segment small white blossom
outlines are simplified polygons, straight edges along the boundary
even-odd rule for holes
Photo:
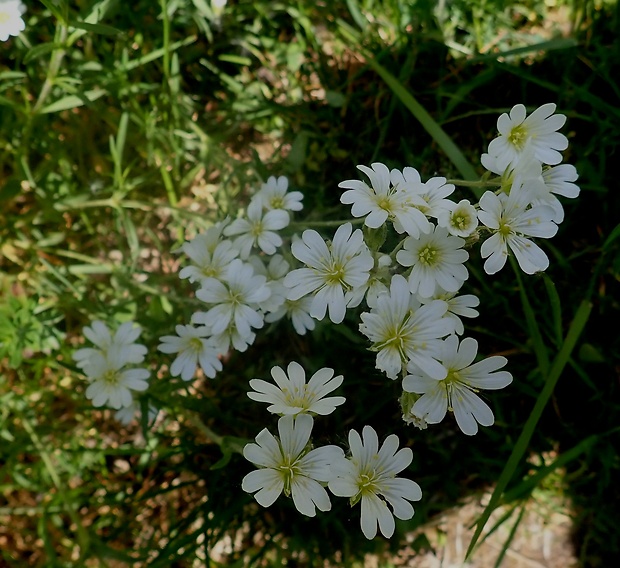
[[[259,199],[252,199],[246,211],[246,218],[240,218],[236,219],[224,229],[224,235],[229,236],[239,235],[234,239],[233,245],[239,250],[239,257],[246,260],[250,254],[252,247],[259,247],[265,254],[272,255],[283,243],[282,239],[275,231],[282,229],[290,223],[289,213],[281,209],[273,209],[263,214],[263,208]]]
[[[310,316],[310,311],[312,306],[313,298],[308,295],[297,300],[290,300],[287,298],[281,306],[276,311],[265,314],[265,321],[269,323],[277,321],[285,317],[289,317],[296,332],[300,335],[305,335],[307,331],[313,331],[316,325],[316,320]]]
[[[352,505],[361,501],[361,529],[366,538],[373,539],[377,533],[377,526],[383,535],[389,539],[394,533],[395,527],[394,516],[402,520],[413,518],[414,510],[410,502],[421,500],[422,494],[420,486],[412,480],[395,476],[409,466],[413,458],[413,454],[410,448],[398,448],[400,439],[394,434],[388,435],[380,449],[377,433],[371,426],[365,425],[362,431],[363,440],[355,429],[349,432],[350,458],[340,457],[331,466],[334,476],[329,482],[329,489],[336,496],[349,497]],[[391,505],[392,511],[387,507]]]
[[[150,374],[148,370],[143,368],[123,369],[125,362],[122,358],[117,356],[117,352],[113,351],[104,356],[97,352],[90,358],[88,366],[84,370],[90,383],[86,390],[86,397],[92,400],[94,407],[100,407],[107,404],[115,409],[130,406],[133,402],[133,397],[131,391],[145,391],[148,387],[147,380]]]
[[[361,313],[360,332],[372,341],[371,350],[377,351],[376,368],[382,370],[391,379],[396,379],[398,374],[412,359],[434,377],[445,378],[445,369],[434,357],[441,343],[441,339],[453,331],[453,323],[443,317],[448,307],[444,301],[436,300],[422,307],[412,295],[406,280],[401,274],[392,276],[389,293],[380,294],[370,312]]]
[[[288,192],[288,180],[284,175],[277,178],[274,176],[270,176],[265,184],[264,183],[255,197],[261,204],[264,209],[270,210],[274,210],[300,211],[303,207],[302,201],[304,195],[298,191]]]
[[[330,498],[321,483],[327,483],[332,476],[330,465],[344,454],[337,446],[325,446],[313,449],[308,447],[313,425],[313,418],[305,413],[296,417],[289,415],[281,417],[278,422],[279,438],[275,438],[267,429],[263,429],[256,437],[256,443],[247,444],[243,451],[244,457],[261,468],[244,476],[242,483],[243,490],[249,493],[254,493],[254,498],[263,507],[270,507],[282,493],[292,497],[294,504],[298,511],[307,516],[314,517],[317,509],[328,512],[331,508]]]
[[[459,237],[449,235],[447,229],[437,226],[433,231],[416,239],[409,237],[405,239],[403,249],[397,252],[396,259],[404,267],[412,266],[408,280],[412,293],[417,293],[424,297],[429,297],[433,295],[438,287],[449,292],[457,292],[468,277],[468,271],[464,264],[470,256],[462,247],[466,242]]]
[[[271,374],[277,386],[260,379],[250,379],[250,387],[255,390],[248,393],[248,397],[256,401],[271,403],[267,411],[282,415],[297,415],[301,413],[310,413],[324,415],[332,413],[336,407],[344,403],[346,398],[339,396],[324,398],[328,394],[337,389],[343,383],[343,375],[334,376],[334,370],[329,368],[323,368],[316,372],[307,384],[304,369],[298,362],[290,362],[287,368],[288,376],[280,366],[272,367]]]
[[[562,157],[559,151],[568,148],[568,141],[566,137],[557,131],[565,124],[566,116],[559,114],[554,114],[557,106],[553,103],[547,103],[538,108],[528,116],[524,105],[518,104],[511,109],[510,114],[504,113],[498,118],[497,127],[500,135],[489,143],[488,153],[495,158],[498,167],[502,170],[506,168],[518,158],[528,145],[532,147],[537,160],[545,164],[553,165],[561,163]]]
[[[22,17],[26,10],[25,5],[19,0],[0,0],[0,41],[6,41],[11,36],[17,37],[25,28],[25,23]]]
[[[266,278],[262,275],[256,275],[251,265],[243,262],[239,259],[235,259],[231,263],[223,281],[212,278],[205,279],[202,283],[202,288],[196,291],[197,297],[208,304],[215,304],[199,318],[203,324],[210,327],[212,334],[217,335],[226,330],[232,322],[243,338],[251,333],[251,328],[263,328],[263,316],[258,309],[258,305],[269,297],[271,293],[270,289],[266,286]]]
[[[465,338],[459,343],[457,336],[450,336],[444,341],[439,358],[447,370],[446,378],[439,381],[418,370],[412,370],[403,380],[403,390],[423,395],[415,403],[411,409],[412,413],[422,418],[429,424],[441,423],[448,409],[453,412],[459,427],[466,435],[475,435],[478,430],[478,424],[489,426],[494,423],[494,417],[491,410],[476,393],[481,389],[492,390],[503,388],[512,382],[512,376],[508,371],[497,371],[506,365],[507,359],[501,356],[493,356],[473,364],[476,357],[478,345],[475,339]]]
[[[183,279],[187,278],[191,282],[201,282],[207,278],[223,278],[231,262],[239,255],[239,251],[233,247],[232,241],[222,238],[222,232],[226,223],[219,223],[209,228],[206,232],[197,234],[191,241],[183,243],[180,249],[194,262],[189,266],[182,268],[178,276]]]
[[[422,232],[427,232],[430,227],[424,214],[418,209],[412,205],[409,194],[396,185],[392,186],[390,171],[384,164],[376,162],[371,164],[372,168],[358,164],[357,168],[366,174],[371,182],[371,187],[359,180],[347,180],[339,183],[339,187],[349,189],[342,194],[340,201],[344,204],[352,204],[352,216],[357,217],[365,217],[364,224],[371,228],[377,228],[383,225],[388,219],[411,235],[417,237]]]
[[[175,329],[177,336],[163,336],[159,338],[161,342],[158,346],[158,350],[164,353],[178,353],[170,368],[170,372],[173,377],[180,376],[185,381],[189,381],[194,377],[198,363],[208,378],[214,378],[217,372],[222,370],[222,364],[218,357],[219,352],[213,342],[209,338],[212,332],[207,326],[195,327],[188,325],[177,325]]]
[[[472,234],[476,229],[478,225],[478,220],[476,211],[473,205],[469,201],[464,199],[457,204],[453,203],[446,209],[440,212],[437,218],[438,225],[447,229],[450,234],[456,236],[465,238]]]
[[[552,220],[554,213],[553,209],[544,205],[528,208],[530,200],[526,192],[522,192],[514,186],[509,195],[502,193],[499,196],[488,190],[481,198],[479,204],[481,209],[478,213],[479,220],[493,231],[492,235],[481,244],[481,257],[486,258],[484,269],[487,274],[495,274],[504,267],[510,249],[515,256],[522,270],[528,274],[546,270],[549,264],[549,259],[539,246],[526,237],[550,238],[556,234],[558,227]]]
[[[134,343],[142,331],[141,327],[131,322],[122,323],[113,336],[105,323],[96,319],[90,326],[83,327],[83,335],[97,347],[95,348],[81,348],[74,352],[73,357],[78,367],[84,370],[90,363],[91,358],[96,354],[106,356],[114,351],[115,360],[122,361],[122,365],[133,363],[138,364],[142,362],[147,351],[146,346]]]
[[[333,323],[342,323],[347,309],[352,299],[355,289],[365,285],[369,277],[369,273],[374,264],[372,255],[363,241],[362,231],[358,229],[353,232],[351,223],[345,223],[338,228],[331,243],[327,244],[315,230],[307,230],[303,232],[301,240],[294,241],[291,246],[292,254],[307,267],[293,270],[284,278],[284,285],[290,288],[288,299],[297,300],[309,294],[314,293],[310,315],[320,321],[324,318],[328,309],[330,318]]]

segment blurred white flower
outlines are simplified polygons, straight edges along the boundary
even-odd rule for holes
[[[323,368],[316,372],[307,384],[305,371],[299,363],[292,361],[287,368],[288,376],[280,366],[273,366],[271,374],[277,386],[260,379],[252,379],[249,384],[254,391],[248,392],[248,397],[256,401],[271,403],[267,411],[282,415],[297,415],[303,413],[312,413],[322,415],[327,415],[333,412],[335,408],[345,402],[345,398],[341,396],[323,398],[337,388],[343,383],[343,375],[334,376],[334,370],[330,368]]]
[[[437,218],[438,225],[446,228],[451,235],[462,237],[467,237],[473,233],[478,225],[478,220],[476,211],[469,201],[464,199],[457,204],[453,202],[448,208],[440,212]]]
[[[257,193],[254,198],[259,201],[264,209],[271,210],[276,209],[292,211],[300,211],[303,207],[302,201],[304,195],[298,191],[288,192],[288,180],[284,175],[277,178],[274,176],[270,176]]]
[[[76,350],[73,354],[73,358],[80,369],[84,370],[90,363],[91,358],[96,354],[106,357],[112,352],[117,361],[122,361],[122,365],[133,363],[138,364],[142,362],[147,352],[145,345],[136,344],[135,340],[141,335],[142,328],[132,322],[122,323],[113,336],[107,325],[99,320],[95,320],[90,325],[83,328],[83,335],[97,347],[95,348],[87,347]]]
[[[453,412],[459,427],[466,435],[475,435],[478,430],[478,423],[487,427],[494,423],[494,417],[490,408],[476,393],[482,389],[493,390],[503,388],[512,382],[512,375],[506,371],[497,371],[507,364],[507,358],[500,356],[493,356],[472,364],[477,354],[478,342],[471,338],[465,338],[459,343],[459,339],[453,335],[444,341],[439,358],[448,371],[446,378],[439,381],[418,370],[409,369],[411,373],[403,378],[403,390],[422,395],[411,408],[411,413],[423,419],[429,424],[441,423],[448,409]]]
[[[267,211],[263,215],[263,210],[260,199],[254,198],[250,203],[246,211],[246,217],[236,219],[224,229],[224,235],[229,236],[236,236],[233,242],[234,247],[238,249],[240,258],[247,259],[250,254],[252,247],[258,247],[266,254],[270,255],[275,253],[277,248],[282,245],[282,239],[275,231],[282,229],[288,225],[290,221],[289,213],[282,209],[275,209]]]
[[[222,232],[226,223],[219,223],[209,228],[206,232],[197,234],[191,241],[183,243],[180,249],[194,262],[189,266],[182,268],[179,273],[179,277],[183,279],[188,278],[190,282],[201,282],[208,277],[219,279],[223,278],[230,263],[239,255],[239,251],[233,247],[232,241],[222,238]]]
[[[341,457],[332,463],[331,468],[334,476],[328,483],[330,491],[338,496],[350,498],[352,506],[361,501],[361,529],[366,538],[373,539],[377,533],[377,525],[384,536],[389,538],[393,535],[395,528],[394,516],[402,520],[407,520],[413,517],[414,509],[409,501],[419,501],[422,496],[421,487],[411,480],[395,476],[409,466],[413,458],[413,454],[410,448],[398,449],[399,439],[395,434],[388,435],[380,449],[377,433],[372,427],[367,425],[362,430],[363,441],[356,430],[351,430],[349,434],[350,458]],[[388,507],[388,503],[392,508],[392,513]]]
[[[264,324],[262,314],[259,310],[259,304],[270,297],[271,291],[267,286],[265,276],[255,274],[252,265],[244,263],[238,258],[231,262],[223,281],[212,278],[203,279],[202,286],[196,293],[197,297],[208,304],[215,304],[200,318],[202,323],[210,327],[212,334],[216,335],[226,330],[232,322],[241,336],[248,336],[251,332],[251,328],[262,328]],[[194,318],[198,317],[195,313]]]
[[[22,17],[26,10],[25,5],[19,0],[0,0],[0,41],[6,41],[11,36],[17,37],[25,28],[25,23]]]
[[[113,408],[118,409],[129,406],[133,403],[133,397],[131,391],[145,391],[148,387],[147,380],[150,374],[148,370],[143,368],[123,369],[125,362],[122,358],[118,356],[118,352],[109,352],[105,357],[100,353],[96,353],[90,358],[88,366],[83,369],[90,383],[86,390],[86,397],[90,399],[95,407],[100,407],[107,404]]]
[[[261,468],[244,476],[242,483],[243,490],[253,494],[256,501],[265,508],[271,506],[282,493],[292,497],[295,506],[302,514],[312,517],[316,516],[316,508],[322,511],[328,511],[332,508],[329,496],[321,483],[327,483],[332,476],[329,464],[343,455],[342,449],[335,446],[325,446],[314,449],[308,447],[313,425],[313,418],[305,413],[295,417],[290,415],[281,417],[278,422],[279,439],[274,437],[267,429],[263,429],[256,437],[256,443],[247,444],[243,451],[244,457]]]
[[[189,381],[194,377],[198,363],[208,378],[214,378],[217,372],[222,370],[222,364],[218,357],[219,353],[211,338],[211,331],[207,326],[195,327],[188,325],[177,325],[175,329],[177,336],[163,336],[159,338],[161,342],[158,346],[158,350],[164,353],[178,353],[170,368],[170,372],[173,377],[180,376],[185,381]]]

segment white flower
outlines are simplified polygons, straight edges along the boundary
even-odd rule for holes
[[[189,381],[194,377],[198,363],[207,377],[214,378],[217,372],[222,370],[222,364],[218,357],[219,352],[212,341],[208,339],[211,335],[211,330],[205,326],[196,328],[190,325],[176,325],[176,336],[163,336],[159,338],[161,342],[157,349],[164,353],[178,353],[170,368],[170,372],[173,377],[180,376],[185,381]]]
[[[277,210],[300,211],[303,207],[302,201],[303,197],[302,193],[298,191],[288,192],[288,179],[284,176],[276,177],[270,176],[265,184],[263,184],[259,192],[254,197],[259,201],[264,209],[271,210]]]
[[[457,292],[468,277],[468,271],[464,264],[470,256],[462,247],[466,242],[459,237],[449,235],[447,229],[437,226],[433,231],[418,238],[407,237],[404,242],[404,248],[396,253],[396,260],[405,267],[412,266],[411,272],[408,279],[412,293],[418,293],[425,298],[433,295],[438,287],[449,292]]]
[[[77,366],[83,370],[89,365],[92,357],[96,354],[106,356],[113,351],[117,361],[122,361],[122,365],[133,363],[140,364],[144,359],[147,349],[144,345],[134,343],[141,333],[141,327],[131,322],[122,323],[113,336],[106,324],[96,319],[91,325],[83,328],[83,335],[98,348],[83,348],[78,350],[73,354],[73,358],[76,362]]]
[[[377,351],[376,368],[382,370],[390,379],[396,379],[398,374],[409,360],[413,360],[435,378],[445,378],[445,369],[434,357],[443,337],[452,332],[454,328],[451,322],[443,317],[448,307],[445,302],[438,300],[421,307],[411,293],[406,279],[401,275],[393,275],[390,286],[390,292],[379,295],[376,304],[370,311],[361,314],[360,332],[372,342],[371,350]]]
[[[316,320],[310,316],[310,312],[313,300],[312,297],[306,296],[296,300],[285,299],[284,303],[275,311],[265,315],[265,321],[269,323],[277,321],[286,316],[290,318],[295,331],[300,335],[305,335],[308,330],[313,330],[316,325]]]
[[[122,358],[117,356],[117,352],[113,351],[106,357],[100,353],[96,353],[90,358],[89,363],[85,370],[87,377],[91,384],[86,389],[86,397],[92,400],[94,406],[98,407],[108,404],[113,408],[118,409],[129,406],[133,403],[132,390],[143,391],[149,386],[146,380],[150,375],[149,371],[143,368],[123,369],[125,362]]]
[[[526,236],[549,238],[556,234],[558,227],[552,220],[554,213],[552,208],[542,205],[528,208],[529,198],[526,192],[522,192],[513,186],[509,195],[502,193],[499,196],[490,191],[485,192],[479,202],[480,210],[477,215],[482,223],[493,231],[493,235],[482,243],[480,252],[482,257],[487,259],[483,267],[487,274],[496,274],[505,264],[509,249],[513,252],[522,270],[528,274],[546,270],[549,264],[549,260],[545,253]]]
[[[251,327],[258,328],[264,327],[263,316],[258,310],[258,304],[268,298],[271,292],[266,285],[266,278],[262,275],[255,275],[251,265],[243,262],[239,259],[235,259],[231,263],[223,281],[212,278],[203,280],[201,289],[197,290],[196,297],[209,304],[215,304],[201,318],[202,323],[210,327],[213,335],[221,334],[233,322],[241,336],[248,336],[251,332]]]
[[[266,254],[275,254],[277,247],[282,245],[282,238],[275,231],[282,229],[290,223],[289,213],[281,209],[275,209],[268,211],[264,214],[260,199],[252,199],[246,211],[246,218],[240,218],[236,219],[224,229],[224,235],[229,236],[239,235],[234,240],[234,246],[239,250],[239,254],[242,259],[247,259],[250,254],[252,247],[257,246]]]
[[[264,507],[270,507],[283,491],[286,496],[292,496],[295,507],[303,514],[312,517],[316,515],[316,508],[322,511],[328,511],[332,508],[329,497],[321,483],[327,483],[331,477],[330,463],[343,456],[343,451],[335,446],[326,446],[309,450],[308,445],[313,425],[313,418],[309,415],[303,414],[296,417],[290,415],[281,417],[278,422],[279,439],[275,438],[267,429],[263,429],[256,437],[256,443],[247,444],[243,451],[244,457],[261,468],[246,475],[242,482],[243,491],[254,493],[255,500]]]
[[[329,317],[333,323],[341,323],[344,319],[347,307],[353,297],[352,292],[366,283],[374,263],[372,255],[366,246],[360,229],[353,231],[351,223],[346,223],[337,228],[333,241],[328,245],[315,230],[304,230],[301,240],[294,241],[291,246],[292,254],[308,267],[291,271],[284,279],[284,285],[291,289],[287,298],[294,301],[314,292],[310,316],[322,321],[329,307]]]
[[[250,386],[255,392],[248,392],[248,397],[255,401],[266,402],[272,404],[266,409],[270,412],[282,415],[297,415],[301,413],[312,413],[322,415],[327,415],[333,412],[336,407],[344,403],[346,399],[341,396],[323,398],[337,388],[343,383],[343,375],[334,376],[334,370],[329,368],[322,368],[313,375],[307,385],[304,368],[298,362],[290,362],[287,368],[288,377],[282,368],[275,366],[271,369],[271,374],[278,387],[261,379],[250,379]]]
[[[22,15],[26,10],[25,5],[19,0],[0,0],[0,41],[6,41],[11,36],[17,37],[25,28],[25,24]]]
[[[444,317],[449,319],[453,322],[454,328],[454,332],[459,335],[464,334],[464,326],[459,316],[473,318],[478,316],[479,312],[473,308],[478,306],[480,302],[479,298],[472,294],[458,295],[451,293],[444,292],[435,294],[429,298],[423,298],[418,296],[419,301],[423,304],[427,304],[434,300],[444,300],[448,305],[448,309]]]
[[[409,466],[413,458],[413,454],[410,448],[398,449],[399,439],[395,434],[388,435],[380,449],[376,431],[372,427],[365,425],[362,432],[363,440],[355,429],[349,432],[350,458],[340,457],[331,466],[334,477],[329,482],[329,490],[337,496],[350,497],[352,506],[361,500],[361,529],[366,538],[371,539],[377,535],[377,525],[384,536],[389,538],[393,535],[395,528],[394,516],[402,520],[407,520],[413,517],[414,509],[409,501],[419,501],[422,496],[421,487],[411,480],[395,476]],[[392,507],[393,514],[388,508],[387,503]]]
[[[205,233],[198,234],[190,241],[183,243],[181,250],[193,261],[192,265],[182,268],[179,274],[180,279],[188,278],[190,282],[200,282],[206,278],[223,278],[230,263],[239,255],[239,251],[234,247],[231,240],[222,240],[221,236],[225,223],[219,223],[209,228]]]
[[[407,192],[413,206],[417,208],[427,217],[438,217],[442,212],[450,207],[454,203],[450,200],[445,198],[456,190],[454,184],[448,184],[445,177],[433,177],[422,184],[419,172],[415,168],[407,167],[401,172],[398,170],[392,170],[391,175],[392,183]],[[430,230],[430,226],[423,232],[426,233]]]
[[[529,143],[533,148],[535,157],[542,163],[553,165],[561,163],[562,157],[558,150],[565,150],[568,146],[568,139],[557,131],[565,124],[566,116],[559,114],[554,115],[556,108],[555,103],[547,103],[536,109],[533,113],[526,117],[526,109],[524,105],[518,104],[511,109],[510,114],[504,113],[498,119],[497,126],[500,136],[491,141],[488,148],[488,153],[495,157],[498,167],[503,170],[519,157]]]
[[[371,182],[371,187],[359,180],[347,180],[339,183],[339,187],[350,189],[342,194],[340,201],[344,204],[352,204],[352,216],[357,217],[367,216],[363,224],[371,228],[377,228],[383,225],[388,219],[394,222],[412,236],[419,236],[420,232],[427,232],[429,228],[428,221],[424,214],[411,204],[408,193],[391,184],[390,170],[383,163],[371,163],[372,169],[362,165],[356,167],[366,174]]]
[[[469,201],[464,199],[457,204],[452,202],[448,208],[440,212],[437,218],[438,225],[446,228],[451,235],[462,237],[467,237],[473,233],[478,225],[478,220],[476,211]]]
[[[512,375],[506,371],[497,371],[507,364],[507,358],[500,356],[493,356],[472,364],[477,354],[478,343],[471,338],[464,338],[459,345],[457,336],[449,336],[444,342],[441,351],[440,359],[448,372],[447,377],[439,381],[417,370],[413,371],[403,379],[403,390],[423,395],[415,403],[411,409],[412,413],[422,418],[429,424],[440,423],[448,410],[453,411],[458,425],[466,435],[475,435],[478,430],[478,423],[487,427],[494,423],[493,413],[486,403],[475,393],[482,389],[492,390],[503,388],[512,382]]]

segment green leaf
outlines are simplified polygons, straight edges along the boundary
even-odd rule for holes
[[[593,304],[584,300],[579,306],[561,348],[552,365],[546,377],[544,388],[538,397],[529,417],[499,478],[488,504],[476,523],[476,528],[466,552],[466,561],[470,558],[486,524],[492,513],[500,503],[505,490],[517,467],[526,452],[535,429],[546,405],[554,389],[589,318]]]
[[[40,114],[46,114],[53,113],[71,109],[86,105],[94,101],[107,94],[107,91],[100,89],[96,90],[91,90],[79,95],[68,95],[41,109]]]
[[[403,86],[401,82],[378,62],[373,54],[366,53],[366,63],[379,74],[392,91],[409,110],[444,152],[465,180],[478,181],[480,177],[476,171],[458,147],[448,135],[407,89]],[[472,188],[476,191],[481,193],[480,189]]]
[[[102,24],[97,24],[85,22],[75,21],[70,21],[68,26],[78,29],[104,35],[112,36],[117,35],[123,33],[122,31],[114,27]]]
[[[39,44],[29,49],[25,55],[23,61],[26,64],[46,54],[51,52],[55,49],[60,47],[59,45],[53,42],[49,42],[45,43]]]

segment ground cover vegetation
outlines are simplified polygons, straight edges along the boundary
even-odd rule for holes
[[[429,546],[422,528],[437,515],[486,489],[494,491],[471,542],[469,554],[491,529],[488,516],[497,505],[508,505],[514,523],[528,498],[542,489],[563,494],[571,504],[575,555],[582,566],[606,566],[617,557],[619,372],[618,303],[620,212],[613,171],[619,140],[620,13],[613,1],[421,2],[361,0],[314,2],[173,0],[122,2],[112,0],[0,2],[0,78],[0,488],[0,553],[4,566],[279,566],[358,565],[369,552],[391,565],[406,546],[412,557]],[[479,298],[476,318],[462,317],[466,331],[438,330],[427,342],[444,341],[432,354],[418,341],[404,361],[386,348],[376,324],[414,288],[424,300],[415,313],[431,314],[438,280],[416,269],[419,239],[451,225],[450,217],[428,219],[393,201],[388,234],[381,213],[361,206],[362,187],[400,185],[419,197],[423,181],[437,190],[454,184],[453,203],[480,201],[479,228],[494,232],[495,195],[483,198],[487,181],[514,162],[506,138],[536,166],[574,165],[579,179],[565,178],[559,207],[539,209],[534,223],[553,223],[534,238],[548,260],[512,252],[505,267],[466,230],[450,237],[454,256],[443,285]],[[366,304],[346,296],[371,269],[378,273],[380,245],[408,277],[395,277]],[[519,147],[523,116],[547,109],[560,159],[532,141]],[[309,290],[315,251],[324,246],[343,265]],[[300,312],[278,312],[287,296],[323,298]],[[204,258],[204,249],[235,268],[220,279]],[[432,396],[439,381],[452,396],[446,418]],[[457,375],[480,388],[464,412],[455,393],[470,396]],[[483,380],[469,368],[477,351],[487,373]],[[502,113],[511,135],[494,145]],[[266,263],[281,248],[290,264]],[[369,467],[375,453],[385,468]],[[304,448],[311,429],[315,449]]]

